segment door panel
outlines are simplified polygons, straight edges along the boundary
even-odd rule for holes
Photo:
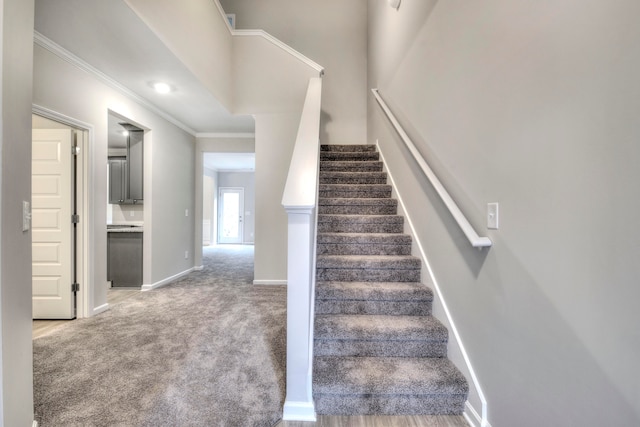
[[[71,288],[73,263],[73,246],[71,217],[72,213],[72,156],[71,151],[73,131],[65,129],[54,129],[48,130],[34,129],[32,145],[32,281],[33,317],[37,319],[70,319],[75,317],[74,308],[74,295]]]
[[[244,188],[221,188],[219,190],[219,200],[218,243],[237,244],[243,243],[243,221],[244,199]]]

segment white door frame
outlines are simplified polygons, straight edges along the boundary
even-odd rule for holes
[[[240,242],[236,244],[244,244],[244,187],[218,187],[218,212],[215,213],[218,219],[217,224],[216,237],[216,241],[218,244],[222,244],[221,239],[220,230],[222,223],[222,210],[223,204],[222,199],[222,195],[225,190],[238,191],[240,192],[241,196],[239,200],[239,213],[240,217],[239,226],[239,238]]]
[[[77,318],[90,317],[93,313],[93,286],[90,276],[90,270],[89,266],[90,260],[89,253],[90,243],[92,242],[90,230],[93,225],[93,213],[91,209],[93,198],[90,191],[92,183],[91,176],[91,161],[93,157],[94,126],[38,105],[32,104],[32,113],[71,127],[79,131],[77,143],[81,153],[77,156],[76,185],[77,211],[80,217],[80,221],[78,225],[75,245],[77,249],[76,268],[79,290],[76,297],[77,307]]]

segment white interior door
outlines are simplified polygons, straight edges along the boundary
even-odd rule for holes
[[[34,129],[32,141],[32,281],[33,315],[34,319],[71,319],[75,317],[74,308],[75,303],[72,288],[73,251],[72,203],[73,174],[72,161],[72,129]]]
[[[219,190],[218,215],[218,243],[225,244],[241,244],[243,241],[243,222],[244,200],[244,188],[225,188],[221,187]]]

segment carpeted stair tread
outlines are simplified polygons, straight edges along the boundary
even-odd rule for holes
[[[433,300],[433,290],[420,282],[318,282],[316,285],[316,300],[358,300],[381,301],[418,301],[429,305]]]
[[[319,198],[372,198],[385,198],[391,196],[392,188],[389,184],[361,184],[357,185],[349,184],[319,184]]]
[[[317,255],[411,255],[411,238],[409,235],[396,233],[318,233],[317,238]]]
[[[383,171],[383,163],[378,160],[355,161],[353,160],[325,160],[320,163],[319,171],[346,171],[350,172],[365,171]]]
[[[350,152],[328,151],[320,151],[320,161],[379,161],[379,153],[375,151],[369,152]]]
[[[396,215],[365,215],[361,216],[353,215],[318,214],[318,233],[329,232],[355,232],[362,233],[366,232],[377,233],[402,233],[404,230],[404,217]]]
[[[427,316],[432,314],[433,293],[431,289],[419,282],[327,282],[321,281],[316,284],[316,314],[336,314],[414,316]]]
[[[337,243],[356,244],[394,244],[411,245],[412,240],[410,236],[405,234],[391,233],[333,233],[327,232],[325,233],[318,233],[317,240],[319,244]]]
[[[319,151],[324,152],[330,151],[335,152],[375,152],[377,147],[373,144],[337,144],[322,144]]]
[[[318,210],[319,214],[364,215],[397,215],[397,200],[390,198],[319,198],[318,203]]]
[[[379,315],[320,315],[315,318],[315,338],[325,340],[359,340],[380,341],[384,340],[401,342],[402,341],[433,341],[446,342],[448,338],[448,331],[439,321],[432,316],[401,316]]]
[[[465,402],[469,383],[448,358],[413,358],[391,357],[338,357],[326,356],[316,357],[314,365],[314,394],[375,395],[437,395],[450,394],[459,395]]]
[[[321,171],[319,177],[319,182],[322,184],[386,184],[387,180],[387,176],[386,172],[352,172],[330,171]]]
[[[327,269],[331,268],[342,269],[348,268],[355,269],[365,269],[369,270],[374,269],[397,270],[412,270],[421,268],[421,260],[417,257],[405,255],[406,256],[366,255],[318,255],[316,263],[317,268]]]

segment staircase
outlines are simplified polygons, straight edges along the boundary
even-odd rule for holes
[[[397,215],[397,201],[391,198],[391,186],[386,184],[386,175],[374,145],[323,145],[321,149],[317,253],[316,313],[315,322],[313,394],[318,414],[341,415],[380,414],[461,414],[468,394],[467,380],[446,357],[448,331],[431,313],[433,294],[430,288],[420,283],[421,260],[411,255],[411,237],[403,234],[403,217]]]

